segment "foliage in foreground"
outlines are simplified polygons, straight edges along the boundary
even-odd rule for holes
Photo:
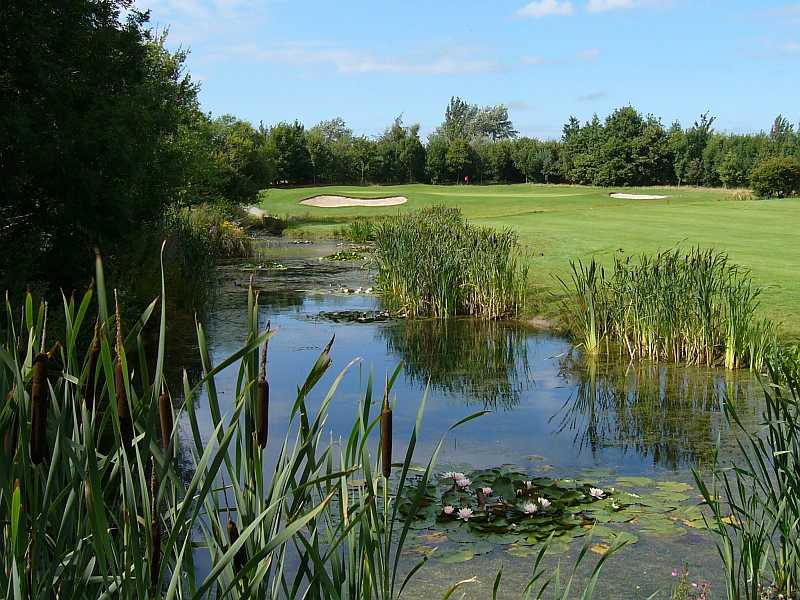
[[[347,368],[334,381],[314,414],[306,401],[330,365],[330,341],[299,388],[281,439],[269,442],[268,328],[258,328],[258,296],[249,291],[247,339],[238,351],[212,366],[202,325],[196,327],[203,374],[193,385],[184,371],[182,394],[169,394],[164,375],[167,325],[165,303],[161,302],[157,353],[148,357],[141,340],[159,301],[154,301],[124,335],[118,309],[110,312],[102,266],[98,258],[96,288],[88,290],[79,303],[64,297],[65,336],[48,350],[47,305],[36,308],[29,294],[19,318],[7,300],[5,334],[0,353],[0,435],[3,441],[3,459],[0,463],[0,503],[2,520],[0,586],[8,598],[90,597],[185,598],[396,598],[426,559],[409,568],[400,557],[413,520],[401,518],[399,496],[406,511],[415,514],[423,500],[442,439],[421,474],[412,474],[411,462],[426,401],[423,397],[401,465],[392,465],[391,388],[400,368],[387,380],[380,413],[372,416],[371,384],[359,404],[353,428],[342,443],[323,442],[326,413]],[[239,368],[231,404],[220,405],[215,376],[230,366]],[[553,578],[540,568],[543,546],[524,594],[528,598],[538,585],[540,598]],[[92,307],[96,308],[94,336],[88,348],[80,348]],[[614,548],[593,568],[584,597],[589,599],[604,561]],[[266,463],[263,452],[268,443],[278,444],[274,462]],[[370,435],[380,430],[380,444],[374,455],[369,452]],[[200,390],[204,387],[208,407],[199,407]],[[448,590],[446,597],[469,582],[463,580]],[[208,408],[208,431],[199,412]],[[453,428],[482,414],[477,412],[456,423]],[[574,570],[562,597],[568,598]]]
[[[717,467],[711,484],[707,484],[697,471],[695,477],[706,504],[713,512],[708,525],[718,537],[718,549],[724,568],[726,589],[729,600],[760,600],[768,598],[800,598],[800,462],[800,350],[793,348],[773,357],[767,363],[768,376],[764,388],[766,406],[761,431],[751,432],[746,429],[732,404],[725,403],[726,417],[739,437],[738,445],[743,458],[730,469]]]
[[[523,308],[528,274],[516,235],[508,229],[500,231],[470,225],[457,208],[434,207],[402,215],[379,224],[376,237],[377,251],[377,286],[382,294],[384,303],[390,310],[410,316],[445,317],[455,315],[472,315],[487,318],[501,318],[515,315]]]
[[[568,333],[591,355],[613,344],[632,359],[649,359],[707,366],[722,365],[730,369],[745,367],[760,370],[776,344],[775,326],[770,322],[756,317],[760,289],[753,286],[747,271],[730,262],[724,253],[694,248],[686,252],[677,249],[652,256],[642,255],[637,261],[615,257],[614,268],[609,275],[593,258],[589,264],[572,263],[572,281],[560,283],[567,294],[564,303],[565,325]]]

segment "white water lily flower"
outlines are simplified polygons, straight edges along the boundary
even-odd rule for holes
[[[591,487],[589,491],[590,496],[595,497],[593,498],[601,499],[605,496],[605,492],[601,489],[599,488],[595,488]]]
[[[488,496],[492,494],[493,490],[491,487],[483,487],[481,489],[484,495]]]
[[[469,507],[465,507],[458,510],[458,518],[467,521],[471,518],[473,514],[473,510]]]
[[[443,511],[445,515],[452,515],[455,509],[452,505],[447,505],[443,507]]]
[[[533,486],[531,481],[526,481],[524,482],[526,489],[531,489]]]
[[[538,502],[542,509],[545,509],[552,505],[551,501],[547,500],[546,498],[540,497],[539,496],[538,501]]]
[[[532,515],[538,511],[538,507],[534,504],[530,502],[523,504],[523,511],[527,514]]]
[[[453,479],[457,480],[466,478],[465,474],[460,472],[453,472],[452,475]]]
[[[458,487],[461,488],[465,488],[469,486],[471,482],[471,480],[467,478],[461,477],[463,478],[457,478],[455,482]]]
[[[455,474],[455,473],[451,471],[449,472],[443,472],[440,476],[441,479],[453,479]]]

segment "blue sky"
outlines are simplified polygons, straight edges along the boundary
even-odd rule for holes
[[[440,123],[449,97],[456,95],[477,104],[506,103],[521,134],[558,138],[563,123],[573,114],[583,120],[627,104],[661,117],[666,124],[676,119],[687,125],[706,109],[718,116],[717,129],[735,132],[765,130],[779,112],[797,124],[800,119],[800,2],[725,0],[498,0],[491,1],[332,0],[137,0],[138,7],[150,9],[153,26],[170,29],[169,46],[189,48],[188,70],[201,84],[202,107],[215,115],[231,113],[255,123],[298,119],[308,125],[340,115],[359,134],[378,135],[398,113],[428,133]]]

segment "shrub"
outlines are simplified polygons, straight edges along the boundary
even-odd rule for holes
[[[757,164],[753,170],[751,177],[751,187],[756,195],[762,197],[775,197],[782,198],[800,194],[800,159],[793,157],[777,157],[764,160]]]

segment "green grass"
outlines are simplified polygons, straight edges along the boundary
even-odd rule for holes
[[[530,253],[531,280],[534,285],[557,291],[556,275],[566,279],[570,276],[570,259],[587,259],[593,256],[604,265],[611,265],[615,255],[651,254],[679,245],[712,248],[726,252],[732,262],[751,270],[754,284],[762,288],[761,314],[778,323],[782,337],[800,339],[800,253],[795,232],[800,231],[800,198],[777,200],[741,201],[730,191],[686,188],[647,188],[647,193],[662,193],[670,197],[666,200],[619,200],[608,197],[609,189],[579,186],[533,185],[528,184],[485,186],[436,186],[417,184],[386,187],[341,186],[317,188],[275,189],[262,192],[261,206],[274,214],[296,217],[292,227],[308,235],[328,235],[357,216],[391,215],[437,204],[460,207],[471,223],[515,230]],[[320,193],[372,197],[403,194],[410,200],[406,205],[390,207],[315,208],[298,204],[300,200]],[[546,313],[555,311],[555,303],[542,307]]]

